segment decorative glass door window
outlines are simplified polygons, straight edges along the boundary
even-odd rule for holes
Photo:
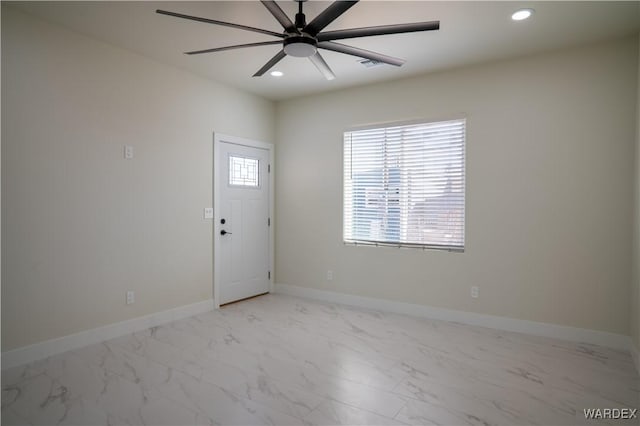
[[[259,161],[256,159],[229,155],[229,185],[234,186],[252,187],[255,188],[259,187]]]

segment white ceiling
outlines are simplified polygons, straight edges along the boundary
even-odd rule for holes
[[[329,30],[399,23],[440,20],[442,29],[430,32],[380,36],[339,41],[355,46],[402,58],[408,61],[400,68],[386,65],[366,69],[355,57],[328,51],[321,53],[336,75],[336,80],[327,82],[308,59],[287,57],[273,68],[284,72],[284,77],[276,78],[266,74],[258,79],[251,76],[279,50],[280,46],[264,46],[191,56],[181,53],[185,51],[277,39],[261,34],[155,14],[156,8],[282,32],[282,27],[258,1],[166,2],[31,2],[12,3],[22,10],[107,42],[220,82],[275,100],[400,78],[476,63],[529,54],[637,33],[640,28],[640,2],[530,2],[482,2],[382,1],[364,0],[353,7],[325,29]],[[303,4],[309,22],[331,2],[309,1]],[[510,19],[512,12],[523,7],[535,8],[535,15],[527,21],[515,22]],[[298,4],[291,0],[281,0],[279,4],[292,20]]]

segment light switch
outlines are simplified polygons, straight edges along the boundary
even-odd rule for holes
[[[133,159],[134,155],[134,150],[133,146],[129,145],[125,145],[124,148],[124,158],[127,159]]]
[[[214,214],[213,208],[204,208],[204,218],[207,219],[212,219]]]

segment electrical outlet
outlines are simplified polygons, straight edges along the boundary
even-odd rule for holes
[[[204,208],[204,219],[212,219],[214,214],[213,208]]]
[[[479,296],[479,287],[477,286],[472,286],[471,289],[471,297],[474,298],[478,298]]]
[[[126,294],[126,304],[129,305],[134,303],[135,301],[135,295],[134,291],[127,291]]]
[[[333,272],[332,270],[328,270],[327,273],[326,277],[327,281],[332,281],[333,279]]]

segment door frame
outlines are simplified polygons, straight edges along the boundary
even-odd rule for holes
[[[213,207],[214,211],[213,226],[213,288],[214,308],[218,310],[220,306],[219,299],[219,286],[215,284],[220,282],[220,257],[216,254],[220,253],[221,244],[220,203],[220,189],[225,181],[225,177],[220,175],[221,171],[218,162],[220,155],[220,148],[222,142],[226,143],[268,150],[269,156],[269,170],[268,174],[269,184],[268,198],[269,214],[271,221],[269,228],[269,239],[268,250],[270,274],[269,283],[270,292],[274,292],[274,250],[275,246],[274,231],[275,226],[274,213],[274,144],[213,132]]]

